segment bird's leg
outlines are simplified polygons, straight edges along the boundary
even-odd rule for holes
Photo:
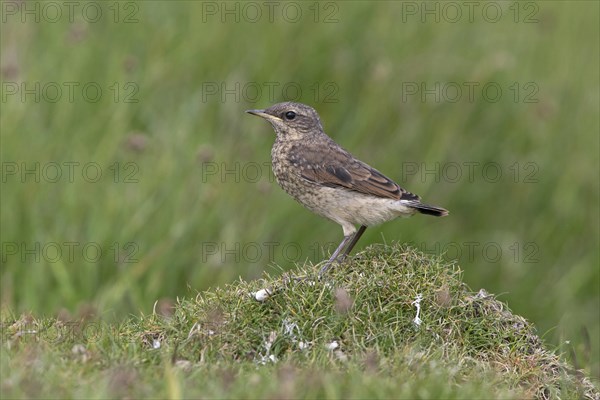
[[[351,251],[367,228],[365,225],[361,225],[358,231],[352,236],[352,240],[351,241],[346,248],[344,252],[343,252],[339,261],[342,262]]]
[[[350,252],[356,244],[366,229],[366,226],[362,225],[361,226],[358,231],[351,235],[345,236],[341,243],[332,255],[328,261],[321,269],[318,276],[321,276],[331,267],[332,263],[336,261],[340,263],[343,262],[346,257]],[[344,250],[341,255],[340,257],[340,252]]]
[[[344,237],[344,238],[325,265],[320,269],[319,276],[320,277],[330,268],[332,264],[337,258],[340,253],[348,243],[356,234],[356,233],[353,235],[349,235]]]

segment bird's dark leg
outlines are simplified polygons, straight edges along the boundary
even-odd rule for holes
[[[352,236],[352,240],[348,245],[344,252],[342,254],[340,260],[341,263],[351,251],[365,231],[367,227],[363,225],[361,225],[358,231]]]
[[[318,276],[322,276],[331,266],[335,261],[342,262],[350,252],[356,244],[366,229],[366,226],[362,225],[357,232],[352,235],[346,236],[332,255],[328,261],[321,269]],[[341,256],[340,255],[340,251],[344,250]]]
[[[321,276],[330,268],[332,264],[338,257],[340,253],[348,243],[356,234],[356,233],[353,235],[345,236],[344,238],[325,265],[320,269],[319,276]]]

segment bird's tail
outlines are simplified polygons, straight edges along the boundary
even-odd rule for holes
[[[429,205],[420,203],[416,204],[410,206],[415,209],[421,213],[424,214],[441,217],[443,216],[447,216],[449,213],[446,209],[439,207]]]

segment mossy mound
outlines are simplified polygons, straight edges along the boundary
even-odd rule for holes
[[[180,301],[168,324],[152,328],[149,320],[144,324],[146,339],[161,340],[177,343],[176,358],[196,362],[214,362],[293,363],[300,366],[308,362],[324,366],[334,363],[340,366],[354,362],[361,366],[368,360],[389,365],[408,363],[415,369],[422,362],[436,360],[441,367],[457,369],[457,376],[467,376],[475,369],[491,373],[496,381],[507,388],[521,391],[530,396],[545,398],[567,394],[575,397],[598,398],[598,393],[590,382],[576,373],[555,354],[545,348],[532,325],[523,318],[512,313],[505,304],[483,290],[474,293],[462,282],[460,268],[409,247],[395,246],[372,246],[341,265],[336,265],[322,280],[317,277],[318,266],[308,265],[276,278],[269,277],[251,282],[240,281],[225,287],[199,294],[195,299]]]

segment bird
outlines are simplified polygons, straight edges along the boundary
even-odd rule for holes
[[[319,116],[315,109],[305,104],[293,102],[282,102],[265,109],[253,109],[245,112],[265,119],[273,126],[276,136],[271,152],[272,169],[276,180],[282,189],[307,209],[340,225],[343,231],[344,238],[329,259],[318,272],[321,277],[335,262],[342,263],[354,247],[367,228],[401,217],[408,217],[418,213],[440,217],[448,215],[448,211],[443,208],[422,203],[420,197],[406,190],[374,168],[353,156],[325,133]]]

